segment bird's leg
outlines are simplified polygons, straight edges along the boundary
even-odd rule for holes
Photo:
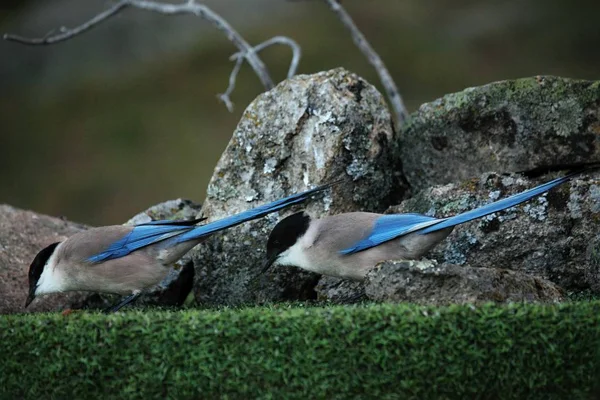
[[[127,296],[120,301],[119,303],[104,310],[105,313],[111,313],[116,312],[119,310],[123,307],[133,302],[141,295],[141,291],[134,291],[131,295]]]

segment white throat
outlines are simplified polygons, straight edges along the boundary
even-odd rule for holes
[[[307,232],[299,238],[293,246],[282,252],[274,263],[274,265],[285,266],[295,266],[310,271],[319,272],[319,266],[314,264],[314,263],[309,256],[309,252],[314,251],[312,248],[319,232],[319,220],[312,220]]]
[[[45,265],[38,281],[35,293],[36,297],[38,295],[51,293],[62,292],[65,288],[65,282],[64,277],[59,268],[56,268],[57,254],[64,242],[61,242],[55,249],[51,256],[47,261]]]
[[[305,252],[304,247],[301,240],[295,243],[295,244],[279,255],[277,259],[274,263],[274,265],[285,266],[294,266],[309,270],[310,270],[310,263]]]

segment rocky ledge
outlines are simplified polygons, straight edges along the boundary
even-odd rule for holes
[[[316,216],[358,210],[390,213],[415,212],[444,218],[543,183],[578,165],[600,162],[600,83],[551,77],[534,77],[470,88],[421,106],[400,131],[394,128],[383,96],[366,80],[341,68],[310,75],[299,75],[258,96],[245,111],[215,169],[203,206],[179,199],[158,205],[132,218],[128,223],[146,222],[151,219],[188,219],[201,215],[212,221],[341,177],[348,181],[305,205]],[[374,267],[365,282],[353,282],[282,267],[260,276],[268,234],[280,218],[298,210],[298,206],[216,234],[194,249],[175,267],[165,282],[142,300],[147,304],[179,305],[192,293],[198,306],[246,304],[293,300],[313,300],[336,303],[353,303],[364,300],[437,304],[524,301],[556,302],[575,292],[600,295],[600,173],[581,176],[529,202],[459,226],[422,260],[391,260]],[[0,207],[0,312],[22,312],[27,290],[27,267],[40,248],[88,227],[4,205]],[[33,304],[32,311],[104,305],[112,298],[78,294],[50,296]]]

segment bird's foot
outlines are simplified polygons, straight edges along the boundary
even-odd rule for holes
[[[113,306],[109,307],[104,310],[104,313],[113,313],[118,311],[123,307],[133,302],[141,295],[141,291],[136,291],[130,295],[123,298],[120,302]]]

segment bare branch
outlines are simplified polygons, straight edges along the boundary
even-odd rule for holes
[[[398,125],[401,126],[407,118],[408,114],[400,94],[392,77],[379,56],[371,46],[355,24],[351,17],[341,5],[338,0],[325,0],[331,9],[351,33],[353,40],[356,45],[367,58],[376,70],[385,89],[390,101],[396,117]]]
[[[89,30],[128,7],[151,11],[166,15],[193,14],[210,22],[219,30],[243,53],[245,58],[259,78],[266,90],[273,88],[273,82],[266,67],[254,50],[229,23],[205,5],[199,4],[192,0],[179,4],[162,3],[145,0],[121,0],[111,8],[101,13],[78,27],[71,29],[62,29],[59,34],[47,36],[43,38],[35,39],[25,38],[17,35],[5,34],[4,39],[30,45],[48,45],[67,40]]]
[[[244,59],[245,58],[240,56],[236,59],[236,63],[230,75],[229,79],[229,83],[227,88],[225,92],[217,96],[225,105],[229,112],[233,112],[233,104],[230,98],[230,96],[233,91],[235,87],[236,79]]]
[[[254,47],[253,50],[257,53],[266,48],[274,44],[283,44],[288,45],[292,49],[293,55],[288,72],[287,77],[288,79],[294,76],[297,70],[297,69],[301,55],[301,48],[293,39],[283,36],[276,36]],[[230,75],[228,89],[223,93],[218,95],[218,98],[225,103],[227,108],[231,113],[233,110],[233,104],[230,98],[230,96],[235,87],[236,79],[245,56],[244,52],[237,52],[230,57],[230,61],[235,59],[236,63]]]
[[[259,52],[268,47],[275,44],[281,44],[288,45],[291,49],[293,54],[287,76],[288,79],[294,76],[296,73],[301,56],[301,49],[297,42],[290,38],[285,36],[276,36],[265,41],[254,47],[254,51],[258,53]],[[237,52],[230,57],[231,60],[237,59],[243,56],[243,52]]]
[[[49,45],[64,41],[83,33],[91,29],[105,20],[120,12],[120,11],[128,6],[128,1],[121,1],[109,9],[97,15],[88,21],[77,27],[72,29],[60,28],[60,33],[53,35],[53,31],[50,31],[47,35],[42,38],[38,38],[32,39],[23,37],[18,35],[8,34],[3,35],[3,40],[13,41],[28,45]]]

